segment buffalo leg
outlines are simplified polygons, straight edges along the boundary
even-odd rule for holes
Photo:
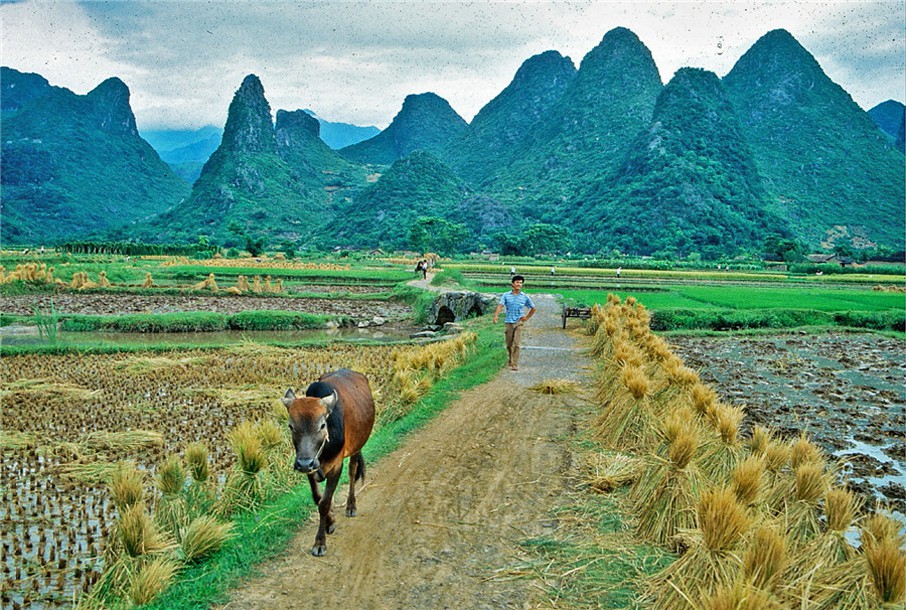
[[[346,516],[351,517],[356,517],[356,508],[355,485],[356,479],[360,476],[360,463],[362,460],[361,453],[357,453],[349,458],[349,491],[346,506]]]
[[[334,493],[339,481],[342,470],[342,460],[336,469],[327,474],[327,480],[324,492],[318,504],[319,514],[320,517],[319,526],[314,545],[311,550],[311,553],[316,556],[322,556],[326,554],[326,534],[332,534],[335,530],[335,521],[332,512],[332,501]]]
[[[320,504],[321,496],[319,485],[314,474],[309,472],[308,476],[308,480],[310,484],[312,496],[313,500],[316,505]]]

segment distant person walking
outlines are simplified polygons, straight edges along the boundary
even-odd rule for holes
[[[616,277],[619,278],[620,278],[621,274],[621,267],[618,267],[616,270]]]
[[[511,266],[510,269],[510,274],[511,278],[515,276],[516,274],[516,270],[514,266]]]
[[[497,323],[500,314],[505,308],[505,333],[506,347],[509,355],[508,364],[511,370],[518,370],[518,364],[522,329],[524,325],[534,314],[536,309],[530,297],[522,291],[525,279],[520,275],[513,275],[511,282],[512,288],[510,292],[505,293],[501,296],[493,317],[493,323]]]

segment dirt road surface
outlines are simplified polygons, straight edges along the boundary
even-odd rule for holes
[[[232,610],[275,608],[445,609],[500,609],[537,607],[544,598],[538,583],[519,573],[526,556],[519,542],[554,531],[559,525],[552,513],[573,481],[574,471],[567,438],[573,431],[576,395],[542,395],[528,388],[546,379],[582,380],[591,364],[570,335],[561,329],[560,308],[551,295],[532,295],[539,310],[524,330],[519,371],[504,370],[492,381],[465,393],[430,424],[406,440],[400,449],[369,467],[365,485],[357,495],[358,517],[348,519],[344,513],[345,488],[335,494],[336,532],[328,537],[327,556],[319,558],[309,555],[316,531],[316,512],[283,556],[261,566],[257,575],[235,589],[224,608]],[[503,350],[503,322],[499,336]]]

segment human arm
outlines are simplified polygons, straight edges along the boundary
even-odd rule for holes
[[[499,303],[494,313],[493,318],[493,323],[497,324],[499,315],[505,306],[501,303]]]
[[[531,307],[522,318],[521,318],[523,322],[527,322],[534,314],[536,310],[536,308],[535,307]]]

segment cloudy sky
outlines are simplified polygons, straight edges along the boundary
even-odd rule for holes
[[[446,99],[468,121],[510,82],[523,60],[551,48],[571,58],[576,66],[612,27],[627,26],[649,47],[665,82],[682,66],[702,67],[724,76],[742,54],[769,29],[786,28],[816,58],[828,75],[866,109],[888,99],[906,99],[906,0],[871,2],[520,2],[405,2],[147,1],[65,2],[0,0],[0,58],[5,66],[42,75],[52,83],[83,95],[110,76],[120,77],[130,88],[132,105],[140,129],[192,128],[210,124],[223,126],[230,100],[246,74],[259,75],[272,109],[312,108],[324,119],[386,128],[408,94],[432,91]]]

